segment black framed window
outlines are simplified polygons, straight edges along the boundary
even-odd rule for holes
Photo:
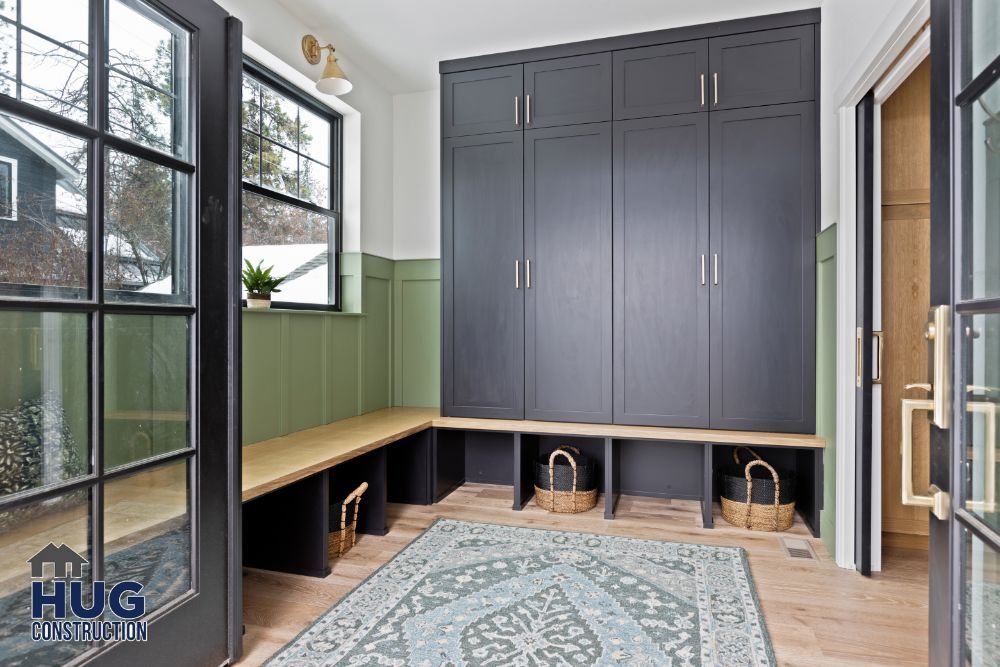
[[[320,104],[255,62],[247,61],[244,66],[242,102],[243,258],[255,265],[272,266],[274,275],[287,277],[273,298],[273,305],[280,308],[325,309],[339,310],[339,258],[341,238],[341,116]]]

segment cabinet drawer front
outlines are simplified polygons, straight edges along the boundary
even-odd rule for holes
[[[523,291],[515,282],[514,269],[523,252],[522,163],[523,150],[522,133],[515,132],[445,140],[443,147],[442,213],[443,217],[442,252],[443,327],[442,332],[442,385],[444,414],[456,416],[523,418]]]
[[[611,422],[612,413],[611,386],[612,381],[611,164],[612,139],[610,122],[562,128],[528,130],[525,134],[525,258],[531,262],[531,283],[525,291],[525,418],[589,422]]]
[[[611,120],[612,69],[611,52],[529,63],[524,66],[525,80],[525,117],[528,129],[605,121]]]
[[[685,113],[708,110],[709,97],[708,62],[708,40],[699,40],[658,46],[614,52],[614,119],[619,120]]]
[[[712,427],[806,433],[814,431],[815,413],[815,281],[816,143],[814,102],[711,113],[711,250],[719,257],[718,281],[711,290]]]
[[[522,65],[516,65],[442,75],[442,133],[444,137],[464,136],[516,130],[523,126]]]
[[[726,109],[813,100],[815,96],[815,76],[814,27],[810,25],[756,32],[711,39],[709,43],[712,92],[712,109]]]
[[[614,382],[615,422],[650,426],[707,427],[709,423],[709,296],[710,292],[709,239],[709,143],[708,114],[692,114],[616,123],[614,159],[614,338],[615,373]]]

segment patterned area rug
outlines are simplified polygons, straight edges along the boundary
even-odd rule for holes
[[[354,590],[270,660],[272,666],[359,665],[647,665],[656,667],[690,665],[774,665],[775,661],[743,549],[717,547],[446,520],[440,520]]]

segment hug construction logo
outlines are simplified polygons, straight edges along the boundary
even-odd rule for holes
[[[51,542],[27,561],[31,568],[31,639],[38,642],[146,641],[148,635],[147,622],[141,619],[145,612],[145,596],[141,594],[144,585],[135,581],[120,581],[109,587],[105,581],[94,581],[88,584],[85,578],[85,571],[89,570],[89,561],[65,544],[58,546]],[[51,575],[46,578],[46,566],[51,566]]]

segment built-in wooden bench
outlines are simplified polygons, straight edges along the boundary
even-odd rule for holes
[[[814,535],[818,533],[822,495],[824,439],[813,435],[533,421],[441,417],[436,409],[390,408],[243,447],[244,561],[246,565],[321,576],[329,572],[326,537],[329,529],[329,506],[363,480],[369,483],[359,519],[359,532],[385,534],[385,502],[435,503],[468,480],[508,484],[513,488],[513,508],[520,511],[533,495],[533,463],[539,455],[567,442],[581,448],[597,463],[603,486],[606,519],[613,519],[619,495],[626,493],[701,500],[704,528],[713,526],[713,504],[717,495],[715,470],[731,460],[734,446],[760,447],[778,467],[796,471],[798,510]]]

